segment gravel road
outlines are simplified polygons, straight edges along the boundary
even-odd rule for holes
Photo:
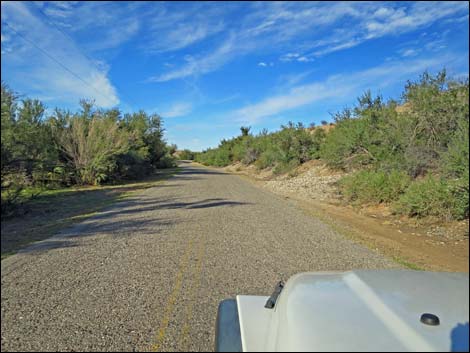
[[[277,282],[301,271],[346,270],[361,268],[385,268],[398,267],[393,262],[344,238],[322,222],[304,213],[288,200],[257,187],[237,176],[183,162],[181,172],[164,183],[126,200],[46,241],[37,244],[1,262],[1,351],[8,351],[110,351],[172,351],[179,350],[202,351],[213,349],[215,321],[218,301],[239,294],[269,295]]]

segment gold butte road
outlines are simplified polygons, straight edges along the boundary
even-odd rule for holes
[[[182,171],[163,184],[144,191],[59,234],[1,262],[1,351],[202,351],[213,350],[216,314],[219,301],[240,294],[269,295],[277,281],[303,271],[346,270],[364,268],[387,268],[398,267],[392,261],[343,237],[317,219],[305,214],[293,204],[234,175],[188,163],[181,163]]]

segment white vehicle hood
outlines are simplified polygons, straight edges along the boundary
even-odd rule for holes
[[[367,271],[304,273],[290,278],[278,299],[274,309],[265,309],[264,304],[269,297],[245,296],[238,296],[237,301],[243,350],[248,351],[445,351],[468,350],[469,316],[469,283],[468,274],[391,270]],[[436,326],[424,325],[420,320],[423,313],[431,313],[439,318],[440,324]]]

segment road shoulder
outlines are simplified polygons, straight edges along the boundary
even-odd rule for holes
[[[237,176],[266,191],[271,192],[285,198],[289,202],[293,203],[305,213],[321,220],[326,223],[336,231],[346,237],[372,250],[377,251],[405,267],[416,270],[463,272],[469,272],[469,250],[468,237],[450,238],[428,234],[418,227],[411,227],[404,224],[397,225],[391,222],[385,217],[380,217],[376,215],[361,214],[360,210],[354,208],[312,199],[305,194],[292,192],[285,190],[278,190],[272,187],[266,187],[269,180],[257,178],[244,171],[237,172],[232,169],[215,168]]]

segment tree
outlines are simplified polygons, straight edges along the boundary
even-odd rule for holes
[[[16,119],[17,103],[17,96],[3,81],[1,84],[1,153],[1,169],[2,181],[13,160],[14,138],[15,134],[14,129]]]
[[[118,155],[125,153],[129,150],[129,143],[130,137],[125,129],[120,128],[117,112],[113,111],[104,112],[100,111],[92,111],[89,105],[82,102],[82,112],[75,115],[65,114],[65,125],[60,128],[56,128],[54,132],[58,144],[66,159],[76,173],[77,183],[82,184],[99,184],[108,179],[113,170],[116,166],[116,159]]]
[[[51,133],[48,126],[44,122],[44,118],[45,106],[39,100],[25,99],[18,110],[15,132],[15,141],[16,147],[14,152],[15,156],[21,167],[25,172],[27,184],[33,184],[33,172],[37,171],[42,172],[53,166],[56,156],[56,151],[51,143]]]
[[[240,128],[242,136],[248,136],[250,132],[251,127],[243,127],[243,126]]]

